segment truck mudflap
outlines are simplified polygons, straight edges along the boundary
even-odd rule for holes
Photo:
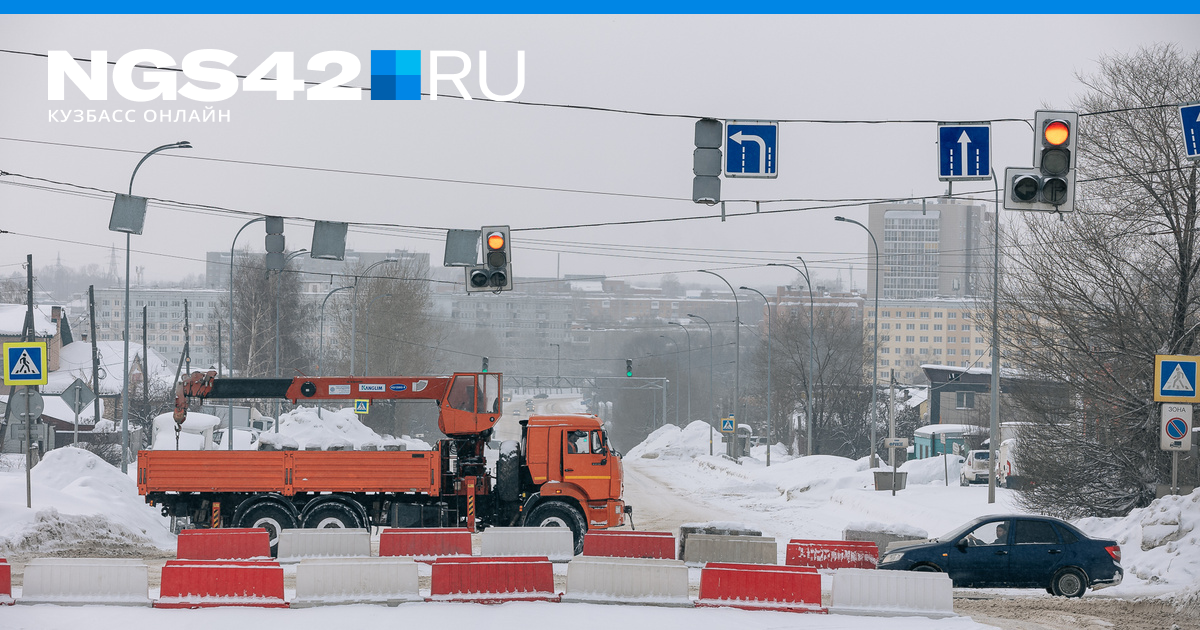
[[[614,499],[604,501],[588,503],[586,517],[590,529],[601,529],[617,527],[625,525],[625,506],[623,501]]]

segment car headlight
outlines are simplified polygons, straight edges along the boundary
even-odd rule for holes
[[[905,554],[902,552],[893,552],[885,555],[881,562],[882,563],[889,563],[896,562],[902,559]]]

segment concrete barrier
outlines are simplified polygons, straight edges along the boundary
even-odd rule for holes
[[[297,561],[302,558],[317,557],[371,557],[370,533],[365,529],[321,528],[323,529],[284,529],[279,532],[277,557],[281,561]]]
[[[843,530],[843,539],[847,541],[869,541],[875,543],[878,549],[878,556],[881,557],[886,554],[888,545],[892,543],[901,542],[923,541],[928,539],[928,533],[917,528],[909,527],[900,527],[878,523],[857,523],[850,526]]]
[[[488,603],[501,603],[511,601],[558,601],[559,597],[554,590],[553,566],[545,556],[537,557],[446,557],[438,558],[432,563],[431,601],[442,601]]]
[[[718,607],[731,607],[752,610],[766,610],[823,613],[828,611],[821,606],[821,578],[814,568],[806,567],[768,566],[755,564],[709,563],[702,570],[698,606]]]
[[[160,598],[153,603],[155,608],[193,608],[227,606],[238,606],[284,608],[288,606],[284,600],[283,571],[279,563],[271,561],[220,561],[198,560],[171,560],[164,565],[161,576]]]
[[[177,559],[197,559],[195,560],[270,558],[270,542],[268,532],[263,528],[220,528],[216,529],[185,529],[180,532],[177,541]]]
[[[4,558],[0,558],[0,605],[12,605],[14,601],[11,594],[11,567]]]
[[[554,562],[570,561],[574,556],[574,539],[570,529],[563,527],[494,527],[484,530],[481,536],[481,555],[494,557],[505,556],[544,556]]]
[[[567,589],[561,601],[608,603],[647,604],[670,606],[692,606],[689,596],[688,569],[682,561],[671,559],[654,559],[611,557],[578,557],[568,564]]]
[[[289,606],[293,608],[299,608],[324,605],[370,603],[394,605],[405,602],[423,601],[418,592],[418,571],[416,563],[410,558],[391,557],[387,558],[305,558],[297,565],[295,595]]]
[[[671,559],[675,559],[675,538],[670,532],[622,531],[600,531],[585,533],[583,556]]]
[[[24,568],[22,593],[17,604],[32,604],[85,605],[92,604],[144,606],[150,606],[147,565],[143,561],[134,559],[83,558],[38,558],[30,561]]]
[[[678,559],[684,559],[688,537],[695,534],[701,534],[731,536],[761,536],[762,532],[755,529],[739,526],[735,524],[685,524],[680,527]]]
[[[734,536],[699,534],[691,534],[688,539],[688,543],[682,558],[685,562],[694,564],[712,562],[765,564],[775,565],[778,559],[776,540],[770,537],[750,536]]]
[[[839,614],[856,614],[890,616],[907,615],[934,617],[954,616],[951,579],[945,573],[852,569],[837,569],[833,576],[830,611]]]
[[[878,563],[878,548],[874,542],[865,541],[808,540],[794,539],[787,543],[785,564],[791,566],[807,566],[819,569],[858,568],[865,569],[875,569]]]
[[[380,534],[379,556],[410,556],[422,561],[430,561],[437,556],[472,556],[471,531],[466,528],[388,528]]]

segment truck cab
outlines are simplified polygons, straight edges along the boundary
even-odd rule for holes
[[[536,416],[522,422],[523,429],[522,450],[529,481],[539,494],[539,504],[555,501],[564,503],[579,511],[584,520],[583,529],[616,527],[625,524],[625,508],[622,500],[623,478],[620,456],[610,445],[600,419],[596,415],[571,415]],[[538,526],[542,523],[530,523],[536,513],[536,506],[526,519],[527,524]]]

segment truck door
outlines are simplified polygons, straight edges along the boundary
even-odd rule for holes
[[[589,498],[604,498],[608,497],[611,480],[610,454],[604,444],[603,434],[598,430],[578,430],[563,431],[563,482],[573,483],[581,487]]]

